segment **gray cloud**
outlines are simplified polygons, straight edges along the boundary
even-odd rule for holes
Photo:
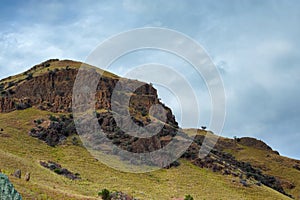
[[[1,26],[0,35],[0,79],[24,71],[31,66],[49,58],[66,58],[84,61],[89,54],[101,41],[114,34],[134,28],[149,26],[155,26],[171,28],[185,33],[200,43],[208,52],[220,70],[225,85],[227,100],[227,116],[225,126],[222,135],[229,136],[254,136],[264,140],[285,155],[300,158],[298,141],[300,134],[297,126],[300,122],[299,108],[300,92],[298,87],[300,70],[300,29],[299,25],[300,13],[300,3],[296,1],[242,1],[238,0],[226,1],[149,1],[125,0],[121,1],[102,1],[95,3],[95,1],[53,1],[45,3],[38,1],[30,1],[26,3],[9,1],[2,3],[0,10],[0,22]],[[120,74],[125,73],[128,67],[150,61],[173,66],[190,81],[197,94],[203,117],[203,125],[208,124],[211,109],[209,97],[203,81],[195,73],[187,63],[171,56],[150,54],[144,56],[130,57],[121,60],[111,69]],[[160,92],[164,102],[175,107],[174,99]],[[177,113],[179,109],[173,108]]]

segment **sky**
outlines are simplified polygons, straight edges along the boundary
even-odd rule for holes
[[[146,0],[56,1],[9,1],[3,0],[0,6],[0,78],[4,78],[24,71],[36,64],[51,58],[68,59],[84,61],[99,44],[113,35],[136,28],[157,27],[172,29],[187,35],[199,43],[207,52],[218,69],[223,80],[226,97],[226,116],[223,131],[217,134],[228,137],[239,136],[237,137],[249,136],[261,139],[283,155],[300,159],[300,133],[298,127],[300,123],[300,90],[298,85],[300,81],[300,2],[295,0],[286,1],[282,0],[251,0],[247,1],[241,0],[179,1]],[[195,74],[189,64],[173,55],[159,51],[145,50],[140,52],[134,52],[123,57],[112,64],[110,71],[124,76],[136,66],[151,62],[172,66],[189,81],[196,94],[201,116],[201,125],[209,125],[211,107],[210,98],[203,79]],[[172,108],[178,121],[181,122],[180,108],[178,101],[167,88],[155,84],[159,90],[159,95],[164,103]],[[192,113],[196,105],[189,105],[189,109]],[[191,123],[185,127],[195,127],[200,125]]]

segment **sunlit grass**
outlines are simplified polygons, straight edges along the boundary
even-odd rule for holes
[[[24,199],[93,199],[97,198],[97,194],[101,189],[106,188],[110,190],[116,190],[125,192],[137,198],[148,200],[152,199],[157,200],[169,200],[175,197],[183,197],[187,194],[191,194],[196,200],[203,199],[289,199],[277,192],[266,187],[253,185],[248,188],[241,186],[238,179],[230,176],[224,176],[218,173],[214,173],[208,169],[202,169],[193,165],[189,162],[185,160],[180,160],[181,164],[178,168],[164,169],[147,173],[137,174],[121,172],[108,167],[95,159],[86,149],[80,146],[74,146],[68,141],[63,145],[54,148],[48,146],[43,142],[28,135],[28,131],[34,126],[33,120],[42,118],[46,119],[50,113],[32,108],[26,110],[0,114],[0,128],[4,129],[2,134],[6,134],[6,138],[0,135],[0,168],[5,174],[9,175],[17,169],[21,169],[24,175],[27,171],[32,173],[30,182],[8,176],[17,189],[22,195]],[[75,173],[80,173],[82,180],[72,181],[49,170],[39,165],[40,160],[51,160],[59,163],[64,167]]]

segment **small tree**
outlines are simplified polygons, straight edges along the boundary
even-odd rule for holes
[[[13,82],[9,82],[8,85],[7,89],[8,88],[9,88],[15,85],[15,83]]]
[[[4,88],[4,84],[2,82],[0,85],[0,91],[3,91]]]
[[[206,130],[207,127],[205,126],[201,126],[202,130]]]
[[[190,195],[186,195],[184,199],[185,200],[194,200],[194,198]]]
[[[110,191],[106,189],[103,189],[102,191],[98,193],[98,196],[101,196],[103,200],[110,200]]]
[[[60,120],[58,118],[52,115],[50,115],[49,118],[50,121],[54,121],[58,122]]]
[[[240,142],[241,139],[236,136],[233,137],[236,142]]]

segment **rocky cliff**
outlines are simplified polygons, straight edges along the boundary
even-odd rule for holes
[[[22,109],[33,106],[54,112],[71,112],[72,104],[72,92],[74,83],[80,63],[71,61],[60,61],[55,59],[47,61],[35,66],[23,74],[23,76],[10,77],[0,81],[0,90],[1,94],[0,103],[0,112],[9,112],[18,109]],[[113,89],[120,78],[115,75],[107,73],[104,73],[97,86],[96,101],[96,109],[111,109],[111,97]],[[132,105],[136,104],[137,105],[133,108],[139,110],[144,109],[148,110],[154,104],[160,103],[157,96],[157,91],[150,84],[143,83],[141,87],[136,90],[136,95],[131,99]],[[129,87],[139,81],[121,79],[127,81],[126,85]],[[167,108],[169,113],[171,114],[171,110]],[[174,122],[174,119],[169,118]]]
[[[104,72],[99,80],[95,96],[95,107],[100,125],[107,135],[109,139],[113,140],[115,144],[119,144],[121,148],[134,152],[138,152],[153,151],[166,145],[176,134],[178,125],[171,110],[162,103],[160,101],[157,94],[157,90],[150,84],[143,83],[136,80],[124,79],[108,72]],[[56,59],[52,59],[35,66],[22,74],[4,79],[0,83],[1,87],[0,108],[0,112],[9,112],[34,107],[56,113],[72,113],[72,95],[74,83],[80,67],[82,63],[66,60],[60,61]],[[122,116],[128,109],[132,118],[123,120],[123,124],[130,126],[132,120],[138,127],[144,127],[153,122],[151,128],[160,127],[159,133],[149,138],[139,138],[127,135],[117,124],[112,113],[112,101],[119,106],[113,111]],[[41,139],[54,146],[58,144],[61,139],[71,134],[63,135],[61,129],[52,127],[61,127],[53,122],[51,122],[48,131],[37,129],[30,134]],[[161,105],[165,113],[165,120],[161,121],[161,113],[157,111],[156,114],[150,115],[150,110],[153,105]],[[118,97],[112,100],[112,95],[117,83],[122,81],[122,88],[116,92]],[[129,105],[122,105],[122,100],[126,97],[130,96]],[[132,93],[132,88],[136,87],[136,84],[140,86]]]
[[[56,59],[52,59],[35,66],[21,75],[4,79],[0,81],[0,112],[8,112],[19,109],[25,109],[33,106],[44,110],[48,110],[52,112],[72,112],[72,94],[74,82],[80,65],[82,63],[67,60],[61,61]],[[161,104],[167,112],[167,122],[177,127],[177,124],[171,110],[160,102],[158,98],[156,89],[149,84],[139,82],[134,80],[122,79],[126,86],[129,88],[137,83],[142,85],[134,93],[130,100],[130,109],[132,113],[137,114],[139,113],[144,116],[148,114],[151,106],[157,104]],[[105,72],[99,81],[96,94],[95,93],[96,103],[95,107],[98,111],[102,109],[111,110],[111,99],[112,93],[117,83],[121,78],[115,75]]]

